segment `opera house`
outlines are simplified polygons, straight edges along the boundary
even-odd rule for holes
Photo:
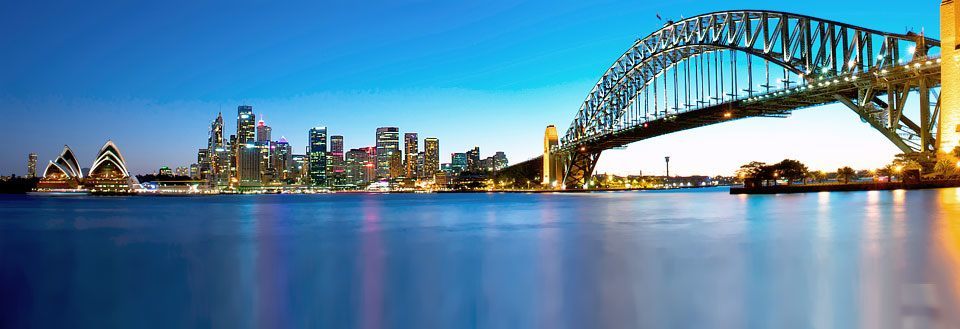
[[[137,184],[136,179],[132,177],[126,167],[124,159],[118,148],[112,141],[108,141],[102,146],[88,172],[84,172],[72,150],[66,144],[60,155],[54,160],[49,162],[38,185],[37,191],[72,191],[83,190],[96,193],[130,193]]]

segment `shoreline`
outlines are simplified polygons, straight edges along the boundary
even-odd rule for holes
[[[845,192],[870,191],[910,190],[960,187],[960,180],[938,180],[934,181],[906,182],[879,182],[834,184],[802,185],[786,185],[751,187],[730,187],[730,195],[774,194],[816,193],[821,192]]]

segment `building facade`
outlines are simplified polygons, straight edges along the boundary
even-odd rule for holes
[[[418,142],[419,144],[418,133],[404,133],[404,173],[406,178],[414,178],[418,177],[417,162],[417,157],[419,150]]]
[[[36,153],[30,153],[28,156],[27,178],[35,178],[36,176],[36,171],[37,159],[38,157]]]
[[[327,174],[326,170],[327,164],[327,127],[315,127],[310,129],[308,139],[309,143],[308,147],[309,169],[309,178],[311,186],[319,187],[327,185]]]
[[[391,158],[394,153],[399,153],[399,128],[395,127],[381,127],[376,129],[376,176],[379,178],[391,178]]]

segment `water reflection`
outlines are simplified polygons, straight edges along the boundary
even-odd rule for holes
[[[957,325],[960,290],[960,189],[809,194],[762,196],[732,196],[721,190],[579,194],[338,195],[186,198],[72,199],[0,198],[0,327],[136,327],[146,323],[160,327],[413,327],[417,328],[510,327],[775,327],[868,328]]]

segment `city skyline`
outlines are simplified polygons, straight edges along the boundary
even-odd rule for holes
[[[632,41],[662,24],[653,13],[671,19],[732,7],[770,7],[760,2],[724,6],[690,2],[682,11],[662,6],[631,4],[618,15],[631,18],[631,23],[603,21],[597,13],[607,12],[611,3],[585,5],[561,4],[530,17],[537,4],[497,5],[486,9],[460,3],[423,7],[396,5],[392,8],[415,13],[419,10],[461,15],[466,21],[442,20],[429,29],[404,17],[388,18],[384,26],[400,27],[393,36],[378,30],[350,31],[349,36],[368,36],[355,41],[340,39],[337,47],[317,48],[303,41],[304,37],[330,37],[333,30],[308,25],[304,15],[294,15],[289,25],[269,18],[259,28],[243,27],[225,33],[236,42],[210,45],[219,51],[248,45],[271,56],[228,57],[227,63],[212,70],[211,78],[200,78],[196,66],[210,61],[190,52],[170,62],[141,53],[153,46],[142,44],[128,54],[77,35],[74,41],[60,28],[23,28],[24,20],[9,18],[5,23],[38,37],[54,35],[64,46],[75,45],[82,62],[77,65],[49,52],[49,46],[28,43],[12,46],[13,38],[1,41],[11,52],[0,57],[5,72],[12,72],[0,79],[0,106],[11,110],[10,118],[21,123],[3,131],[4,137],[27,136],[26,142],[3,146],[2,174],[26,174],[27,153],[38,153],[40,159],[53,159],[64,143],[80,151],[81,163],[107,138],[123,147],[133,173],[153,172],[161,165],[176,167],[190,164],[197,156],[188,151],[203,147],[212,113],[231,110],[241,103],[253,105],[256,113],[268,113],[274,136],[285,136],[296,149],[306,144],[306,130],[317,125],[340,128],[327,133],[345,136],[345,150],[373,145],[369,132],[377,127],[394,126],[443,139],[439,155],[462,152],[477,144],[486,150],[503,150],[518,163],[541,152],[543,127],[554,123],[563,134],[584,96],[600,74]],[[867,169],[888,162],[897,151],[848,110],[836,105],[798,111],[789,119],[753,119],[662,137],[633,144],[625,150],[609,150],[602,156],[596,172],[663,174],[662,156],[672,156],[673,174],[731,174],[735,167],[751,159],[771,162],[790,157],[802,160],[814,168],[832,169],[842,163]],[[902,15],[878,16],[845,10],[842,4],[814,13],[808,4],[786,4],[777,9],[843,21],[890,32],[903,32],[905,27],[921,30],[916,21],[935,22],[936,3],[904,8]],[[390,58],[387,63],[412,65],[404,69],[388,69],[384,79],[354,78],[334,66],[356,63],[365,72],[387,65],[355,52],[359,49],[380,49],[382,43],[400,46],[400,56]],[[212,27],[192,17],[175,16],[171,21],[148,21],[131,25],[133,32],[181,22],[202,32],[213,33]],[[498,50],[497,55],[479,62],[479,68],[461,69],[464,59],[454,60],[454,55],[487,49]],[[64,25],[85,27],[91,34],[123,39],[127,32],[103,32],[85,20],[97,18],[66,17]],[[255,14],[252,8],[241,6],[233,12],[212,14],[214,21]],[[429,46],[439,37],[485,35],[474,43],[451,41]],[[131,64],[162,64],[153,69],[118,65],[95,66],[108,58]],[[39,11],[43,5],[16,4],[6,12]],[[50,68],[42,69],[24,54],[47,54],[36,60],[50,61]],[[268,40],[282,32],[294,32],[298,37],[285,37],[272,49]],[[163,45],[164,37],[181,36],[178,30],[149,39]],[[55,11],[36,17],[40,23],[62,16]],[[90,77],[90,85],[67,85],[80,76]],[[79,119],[40,123],[37,116]],[[277,55],[280,50],[302,50],[292,58]],[[293,65],[265,64],[277,58],[292,60]],[[95,130],[53,128],[78,124]],[[107,16],[108,21],[128,22],[132,18]],[[309,58],[313,54],[326,54],[325,49],[343,54]],[[936,38],[937,26],[926,26],[925,32]],[[185,40],[189,45],[206,41],[202,36]],[[606,31],[606,37],[592,38],[591,33]],[[508,78],[498,76],[510,70],[519,70]],[[138,4],[133,13],[152,8]],[[139,72],[153,80],[132,77]],[[39,138],[40,128],[52,128]],[[350,9],[341,4],[330,11]],[[318,71],[323,78],[307,78]],[[369,13],[384,19],[387,13]],[[562,37],[549,35],[554,32],[565,32]],[[504,35],[517,29],[519,36]],[[405,46],[403,40],[416,41]]]

